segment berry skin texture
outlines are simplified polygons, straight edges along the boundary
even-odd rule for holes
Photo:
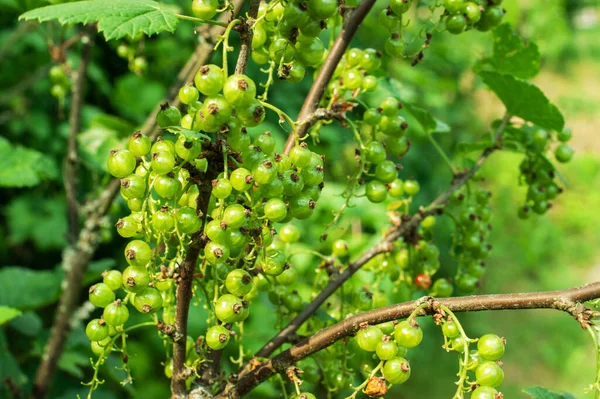
[[[459,34],[463,32],[467,26],[467,22],[466,18],[462,15],[453,15],[446,19],[446,27],[448,31],[452,34]]]
[[[122,278],[122,282],[123,286],[127,291],[131,292],[136,293],[147,287],[150,281],[150,277],[144,267],[140,267],[130,266],[123,271]]]
[[[339,258],[345,258],[349,253],[349,248],[348,243],[344,240],[339,239],[334,242],[332,246],[332,251],[333,255]]]
[[[126,247],[124,252],[126,260],[130,265],[135,266],[145,266],[149,262],[152,257],[152,252],[149,245],[145,242],[140,240],[132,240]]]
[[[99,283],[90,287],[89,292],[89,299],[91,303],[95,306],[103,308],[112,303],[115,299],[115,295],[109,286],[103,283]]]
[[[231,193],[233,188],[230,181],[227,179],[222,178],[216,180],[211,184],[213,184],[212,193],[216,198],[223,199],[227,198]]]
[[[377,344],[376,351],[377,356],[382,360],[388,360],[394,357],[398,354],[398,347],[396,343],[391,340],[387,341],[382,341]]]
[[[494,361],[499,359],[503,356],[505,349],[505,345],[503,339],[497,335],[493,334],[487,334],[482,336],[479,340],[477,345],[479,354],[483,359],[488,360]]]
[[[385,160],[377,165],[375,172],[375,177],[384,183],[390,183],[394,181],[397,177],[397,170],[396,165],[393,161]]]
[[[101,319],[93,319],[87,324],[86,329],[86,334],[91,341],[96,342],[101,341],[109,336],[109,328],[107,324]]]
[[[487,386],[480,386],[472,392],[470,398],[473,399],[494,399],[497,397],[498,391],[495,389],[491,387]]]
[[[266,217],[273,222],[278,222],[284,219],[287,215],[287,208],[285,202],[277,198],[273,198],[268,200],[265,204],[264,208],[264,212]]]
[[[165,151],[161,151],[159,152],[153,153],[151,162],[152,170],[158,174],[165,174],[170,173],[173,169],[175,165],[175,158],[173,153]]]
[[[213,18],[216,14],[217,10],[219,6],[218,0],[193,0],[192,5],[192,11],[195,16],[199,18],[207,20]]]
[[[559,163],[565,163],[569,162],[572,158],[574,154],[574,150],[567,144],[561,144],[556,148],[555,153],[555,157]]]
[[[136,235],[138,231],[139,223],[132,216],[128,216],[118,220],[115,226],[116,226],[118,232],[122,237],[127,238],[132,237]]]
[[[181,114],[178,108],[174,106],[169,106],[167,105],[158,112],[157,117],[157,123],[161,128],[165,128],[171,126],[176,126],[180,124],[181,118]]]
[[[134,155],[128,150],[114,150],[110,152],[110,154],[107,163],[107,168],[109,173],[113,176],[119,178],[123,178],[129,175],[134,171],[136,164],[136,160]]]
[[[141,198],[145,195],[146,191],[146,182],[144,178],[135,174],[131,174],[125,178],[121,179],[121,186],[120,191],[123,197],[127,199],[137,199]]]
[[[233,188],[238,191],[243,192],[249,190],[252,185],[253,179],[251,175],[250,171],[244,168],[238,168],[231,173],[230,178],[230,182]]]
[[[201,219],[197,215],[196,210],[190,207],[183,207],[178,210],[176,215],[177,227],[179,231],[186,234],[190,234],[194,233],[200,229],[202,224]]]
[[[386,153],[385,149],[382,144],[376,141],[372,141],[367,144],[367,148],[365,150],[365,156],[367,161],[376,164],[383,162],[386,158]]]
[[[222,90],[224,83],[224,74],[222,69],[216,65],[212,64],[208,64],[201,67],[195,75],[194,82],[197,89],[203,94],[207,96],[212,96],[218,94]]]
[[[473,2],[470,2],[466,3],[463,10],[468,23],[472,25],[476,23],[480,20],[481,16],[481,10],[479,7],[479,5]]]
[[[291,224],[287,224],[285,225],[279,229],[279,237],[283,243],[293,243],[298,241],[300,237],[300,230],[295,226]]]
[[[148,136],[144,135],[139,132],[135,132],[130,138],[128,144],[128,148],[131,153],[135,156],[139,156],[141,157],[146,155],[150,152],[151,146],[151,142]]]
[[[398,345],[407,348],[413,348],[419,345],[422,340],[423,336],[423,332],[419,326],[414,326],[408,321],[401,321],[396,327],[394,333],[394,337]]]
[[[209,347],[214,350],[219,350],[224,349],[227,345],[229,341],[230,335],[229,331],[223,326],[212,326],[207,330],[206,335],[206,342]]]
[[[464,4],[463,0],[444,0],[444,6],[446,10],[447,10],[449,14],[455,14],[460,12],[463,10]]]
[[[182,103],[187,105],[194,102],[198,100],[199,96],[199,93],[197,89],[189,84],[186,84],[179,89],[178,96],[179,98]]]
[[[480,363],[475,372],[477,383],[483,386],[487,386],[495,388],[499,386],[503,381],[504,377],[504,373],[502,369],[499,365],[494,362],[490,361],[486,361],[481,363]]]
[[[411,5],[411,1],[409,0],[391,0],[389,5],[391,9],[394,13],[395,14],[399,16],[407,12],[409,9]]]
[[[367,184],[365,192],[366,195],[369,200],[374,203],[378,203],[384,201],[387,197],[387,188],[385,184],[378,180],[372,180]]]
[[[410,377],[411,371],[409,362],[405,358],[399,357],[395,357],[385,362],[383,369],[383,374],[387,381],[393,384],[401,384],[407,381]]]
[[[156,288],[147,286],[135,295],[133,303],[137,310],[143,313],[154,313],[159,310],[162,306],[163,301],[160,292]]]
[[[227,276],[225,281],[225,285],[228,291],[232,294],[236,296],[241,297],[249,293],[252,289],[253,285],[253,281],[252,277],[249,273],[241,269],[237,269],[230,272]]]
[[[244,311],[244,307],[241,299],[231,294],[225,294],[217,299],[214,306],[216,315],[219,320],[224,323],[231,323],[241,321],[247,317],[247,312]]]
[[[121,273],[117,270],[109,270],[111,271],[107,271],[103,272],[103,281],[111,290],[115,291],[122,287],[122,277]]]
[[[369,326],[364,329],[361,329],[357,332],[356,337],[359,347],[364,350],[369,352],[373,352],[376,350],[377,346],[382,340],[383,334],[379,328],[375,326]]]
[[[129,317],[129,312],[127,306],[121,304],[120,299],[108,305],[104,310],[103,315],[104,320],[107,324],[114,327],[120,326],[125,324]]]
[[[244,75],[239,74],[235,74],[228,77],[223,88],[223,95],[228,102],[235,107],[249,105],[256,96],[256,86],[253,80]]]
[[[414,180],[406,180],[403,185],[403,187],[404,191],[407,195],[412,196],[416,195],[420,190],[420,186],[418,182]]]
[[[442,331],[444,335],[448,338],[452,339],[457,337],[460,335],[460,331],[457,324],[454,322],[450,321],[445,323],[442,326]]]
[[[319,20],[325,20],[333,16],[337,12],[338,8],[338,0],[309,0],[308,4],[308,8],[309,12],[314,19]]]

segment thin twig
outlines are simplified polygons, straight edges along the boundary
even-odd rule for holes
[[[64,169],[65,173],[64,180],[66,198],[68,210],[68,242],[71,246],[75,245],[79,234],[79,213],[78,192],[77,188],[78,182],[78,151],[77,136],[81,129],[81,112],[84,101],[88,66],[90,62],[95,38],[95,26],[85,28],[82,33],[81,40],[83,44],[81,55],[81,60],[76,74],[72,92],[72,101],[69,120],[70,129],[68,138],[67,153],[65,158]]]
[[[351,40],[355,34],[359,26],[374,4],[376,0],[363,0],[356,8],[352,10],[350,15],[345,21],[342,29],[329,51],[329,53],[320,70],[304,102],[297,119],[299,121],[303,121],[318,108],[319,103],[323,94]],[[310,127],[309,123],[299,126],[295,133],[293,131],[288,137],[283,152],[287,155],[295,143],[296,139],[296,135],[301,138],[306,135]]]
[[[253,24],[257,17],[260,4],[260,0],[250,0],[250,4],[248,14],[248,20],[243,23],[239,29],[241,41],[239,54],[235,69],[235,74],[244,74],[246,70],[251,51],[251,46],[253,35]]]
[[[78,160],[77,135],[81,128],[81,112],[83,104],[88,67],[91,59],[94,44],[95,28],[84,28],[82,39],[81,59],[73,87],[73,97],[70,116],[70,131],[68,139],[68,147],[65,159],[65,172],[64,181],[68,210],[68,246],[64,252],[63,257],[71,257],[79,239],[79,207],[77,199],[77,186]],[[77,268],[67,267],[68,263],[62,262],[65,269],[65,287],[59,303],[50,337],[44,353],[40,367],[37,372],[32,395],[37,398],[44,398],[47,394],[49,384],[64,346],[70,327],[69,322],[73,311],[78,304],[82,278],[84,273]],[[71,258],[75,263],[80,260]]]
[[[315,333],[314,335],[258,366],[250,373],[240,379],[231,390],[218,394],[214,399],[232,399],[242,397],[271,376],[277,373],[283,373],[291,365],[331,345],[341,339],[354,334],[365,324],[374,325],[407,317],[414,311],[416,306],[421,305],[424,301],[430,303],[419,315],[432,314],[436,312],[436,303],[445,306],[453,312],[469,312],[493,310],[550,309],[565,311],[575,317],[586,329],[589,325],[589,321],[593,313],[581,303],[600,297],[600,281],[583,286],[556,291],[472,296],[438,299],[428,298],[394,305],[359,314]]]
[[[278,348],[287,341],[287,337],[295,333],[306,320],[342,285],[359,269],[374,257],[382,253],[391,251],[394,241],[415,229],[425,217],[436,212],[444,204],[448,201],[452,193],[464,185],[479,169],[490,155],[497,149],[496,145],[484,151],[471,169],[466,172],[457,174],[449,188],[435,199],[430,205],[396,227],[381,241],[373,247],[365,252],[356,260],[350,263],[346,269],[339,274],[333,276],[326,287],[283,329],[256,353],[255,357],[268,357]],[[496,142],[498,142],[501,134],[510,118],[507,114],[503,119],[496,132]],[[247,371],[244,369],[241,374]]]

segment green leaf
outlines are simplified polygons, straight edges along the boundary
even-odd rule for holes
[[[13,308],[5,306],[0,306],[0,326],[1,326],[11,320],[21,315],[22,313],[20,310]]]
[[[32,187],[44,180],[52,180],[58,178],[58,170],[52,159],[37,151],[16,145],[11,144],[7,139],[0,137],[0,187]]]
[[[0,328],[0,381],[4,381],[8,378],[18,386],[22,386],[27,382],[27,378],[20,368],[18,363],[10,351],[4,332]],[[5,383],[0,386],[0,396],[2,396]]]
[[[541,127],[558,131],[562,130],[564,126],[564,120],[563,116],[556,106],[552,104],[538,87],[530,83],[512,76],[495,72],[487,71],[481,71],[480,75],[487,86],[496,94],[506,107],[508,113],[534,123]]]
[[[92,0],[67,3],[43,7],[26,12],[19,17],[20,20],[37,20],[41,22],[57,19],[62,25],[80,23],[86,24],[98,22],[98,32],[103,32],[106,40],[117,39],[127,36],[132,38],[142,33],[148,36],[159,33],[163,31],[174,32],[179,21],[175,13],[156,2],[148,0]]]
[[[100,280],[101,274],[106,270],[110,270],[115,267],[116,261],[110,257],[105,259],[101,259],[90,263],[86,272],[84,276],[83,281],[84,286],[86,286],[96,282],[96,281]]]
[[[505,23],[493,30],[494,40],[494,49],[493,56],[482,61],[482,66],[489,65],[498,72],[510,74],[523,79],[530,79],[537,75],[540,69],[541,57],[537,45],[532,42],[525,44],[519,35],[512,30],[510,24]]]
[[[36,271],[20,267],[4,267],[0,272],[0,281],[4,282],[0,293],[0,305],[8,306],[22,310],[27,309],[34,309],[46,305],[55,301],[59,294],[62,275],[61,270],[47,271]]]
[[[408,103],[403,103],[405,109],[409,113],[420,123],[426,133],[449,133],[451,130],[447,124],[432,116],[428,111],[424,109]]]
[[[42,320],[36,313],[32,311],[28,311],[23,313],[19,318],[14,319],[9,323],[9,327],[13,329],[26,336],[33,337],[37,336],[40,332],[42,327]]]
[[[81,380],[84,376],[83,368],[86,368],[89,364],[89,357],[75,351],[64,351],[60,357],[58,364],[59,369]]]
[[[37,249],[59,249],[64,247],[67,228],[65,215],[66,211],[66,204],[63,198],[59,197],[44,196],[34,193],[19,196],[6,205],[4,212],[9,232],[8,239],[9,243],[13,245],[22,244],[29,240],[33,241]]]
[[[535,399],[570,399],[575,398],[571,394],[567,393],[556,393],[551,391],[546,388],[539,386],[533,386],[522,390],[531,397]]]

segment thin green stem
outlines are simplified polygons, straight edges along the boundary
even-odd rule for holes
[[[362,384],[355,388],[351,388],[355,391],[349,396],[345,398],[347,399],[355,399],[357,394],[365,387],[366,387],[368,383],[376,374],[383,366],[384,362],[380,361],[376,368],[373,369],[369,376],[365,380]]]
[[[207,20],[190,16],[180,14],[176,14],[176,17],[182,20],[185,20],[195,22],[199,24],[206,24],[216,26],[227,27],[227,24],[223,22],[211,20]]]
[[[594,383],[590,387],[587,391],[594,390],[595,399],[600,399],[600,348],[598,340],[600,338],[596,329],[596,325],[588,325],[587,329],[592,339],[594,346],[596,362],[596,378]]]
[[[271,110],[277,113],[280,117],[281,118],[285,119],[290,125],[295,135],[296,130],[296,126],[295,123],[285,112],[278,108],[264,101],[259,100],[259,102],[262,106]]]
[[[437,142],[431,133],[428,133],[427,136],[428,139],[435,148],[449,168],[452,174],[456,176],[456,171],[450,159],[445,152]]]
[[[463,360],[459,367],[459,374],[458,372],[459,380],[457,383],[458,387],[453,399],[463,399],[465,389],[464,385],[467,377],[467,366],[469,359],[469,345],[472,340],[467,336],[461,324],[458,319],[452,311],[446,306],[440,304],[440,309],[447,313],[452,320],[457,326],[464,341],[465,346],[463,353]]]

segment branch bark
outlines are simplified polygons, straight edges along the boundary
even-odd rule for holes
[[[64,182],[68,211],[68,245],[63,254],[64,259],[70,259],[76,264],[85,260],[84,256],[75,260],[73,256],[73,248],[77,245],[79,234],[79,205],[77,199],[78,152],[77,135],[81,129],[81,112],[84,100],[84,92],[86,84],[88,67],[91,59],[94,42],[95,32],[93,28],[85,28],[82,38],[81,58],[73,88],[73,95],[70,116],[70,129],[67,152],[65,159]],[[82,279],[85,269],[71,264],[69,269],[65,269],[66,273],[64,294],[61,296],[50,338],[44,352],[41,365],[37,372],[32,395],[37,398],[42,398],[46,396],[50,380],[54,372],[68,334],[70,330],[69,322],[72,312],[78,304]],[[62,265],[69,265],[66,261]]]
[[[67,154],[65,158],[64,177],[64,182],[68,213],[68,243],[72,246],[76,244],[79,232],[79,205],[77,197],[78,173],[78,150],[77,135],[81,129],[81,113],[84,100],[88,66],[90,62],[94,44],[95,26],[86,27],[81,37],[82,43],[81,59],[75,79],[72,92],[72,101],[69,120],[70,130],[68,138]]]
[[[375,3],[375,0],[363,0],[357,7],[352,10],[350,16],[346,19],[341,31],[329,51],[329,53],[320,70],[304,102],[297,119],[299,121],[304,121],[317,109],[322,96],[327,86],[333,75],[335,70],[358,28]],[[296,137],[292,131],[287,139],[283,152],[287,155],[295,143]],[[296,128],[296,135],[301,138],[307,134],[310,124],[304,123]]]
[[[63,251],[62,264],[66,272],[64,289],[59,302],[49,341],[45,347],[40,366],[37,372],[32,393],[32,398],[43,399],[47,397],[50,384],[70,330],[70,318],[79,301],[79,294],[82,288],[81,283],[88,266],[99,244],[98,230],[103,219],[120,190],[120,180],[112,179],[95,200],[90,201],[85,207],[90,210],[74,245],[70,246]],[[204,39],[196,48],[193,54],[179,73],[176,79],[168,91],[168,100],[171,104],[179,105],[178,90],[186,82],[192,80],[199,67],[208,62],[212,54],[214,42],[214,38],[223,33],[223,28],[216,26],[207,30],[204,35]],[[148,116],[142,127],[141,132],[150,136],[152,140],[156,139],[160,132],[156,124],[156,117],[159,109],[157,105],[154,112]],[[243,3],[243,0],[234,0],[234,13],[238,13]],[[223,19],[230,18],[225,13]]]
[[[284,372],[286,368],[303,359],[319,351],[324,349],[343,338],[354,334],[365,324],[374,325],[407,317],[422,303],[429,302],[429,307],[425,308],[421,315],[432,314],[436,312],[435,303],[445,305],[453,312],[469,312],[493,310],[546,309],[553,309],[567,312],[572,315],[586,328],[594,313],[581,304],[600,297],[600,281],[591,284],[559,291],[488,295],[435,299],[427,297],[417,301],[407,302],[378,309],[356,315],[325,329],[319,331],[312,336],[260,365],[254,371],[239,379],[233,390],[216,395],[215,399],[229,399],[240,398],[274,374]]]
[[[240,32],[241,41],[239,54],[235,69],[235,74],[245,74],[251,51],[251,45],[253,36],[253,32],[251,24],[253,25],[258,15],[260,0],[250,0],[250,4],[248,14],[248,21],[241,25]]]

